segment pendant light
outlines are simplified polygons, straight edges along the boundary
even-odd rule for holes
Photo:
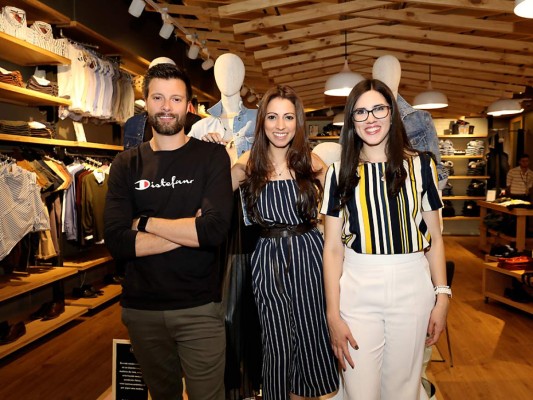
[[[499,99],[491,104],[487,109],[487,115],[491,115],[496,117],[515,114],[523,112],[524,110],[520,103],[518,99]]]
[[[525,18],[533,18],[533,0],[515,0],[515,2],[514,13],[518,16]]]
[[[340,72],[336,74],[329,77],[326,82],[324,94],[331,96],[348,96],[354,86],[358,83],[365,79],[359,74],[351,71],[348,65],[347,50],[347,34],[345,29],[345,60],[343,68]]]
[[[431,63],[429,66],[429,76],[428,87],[427,91],[422,92],[415,97],[413,103],[413,108],[418,109],[435,109],[444,108],[448,106],[448,101],[446,96],[444,93],[434,90],[433,91],[431,80]]]
[[[339,112],[341,113],[336,114],[333,119],[333,125],[338,126],[343,126],[344,124],[344,119],[345,115],[344,112]]]

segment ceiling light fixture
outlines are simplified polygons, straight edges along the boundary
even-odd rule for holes
[[[514,13],[518,16],[525,18],[533,18],[533,0],[515,0],[515,2]]]
[[[334,112],[331,107],[326,111],[326,116],[330,117],[334,115]]]
[[[358,83],[365,79],[359,74],[351,71],[348,65],[347,48],[347,34],[345,29],[345,60],[343,68],[340,72],[336,74],[329,77],[326,82],[324,94],[331,96],[348,96],[354,86]]]
[[[431,63],[429,66],[429,76],[428,87],[427,91],[422,92],[415,97],[413,103],[413,108],[418,109],[435,109],[444,108],[448,106],[448,101],[447,96],[443,93],[439,91],[433,90],[431,80]]]
[[[241,97],[247,96],[245,95],[247,94],[249,90],[248,87],[243,85],[240,91],[240,93]]]
[[[214,66],[214,61],[208,55],[208,58],[203,62],[201,66],[203,70],[208,70]]]
[[[333,125],[339,126],[343,126],[344,124],[344,120],[345,116],[344,112],[343,112],[336,114],[333,119]]]
[[[132,0],[128,10],[129,14],[130,14],[135,17],[139,17],[142,13],[145,7],[146,3],[142,0]]]
[[[160,30],[159,34],[162,38],[167,39],[170,37],[174,30],[174,26],[169,17],[167,8],[163,8],[161,11],[161,15],[163,22],[163,24]]]
[[[524,111],[524,109],[521,105],[519,101],[515,99],[499,99],[491,104],[487,109],[487,115],[491,115],[495,117],[508,115],[520,113]]]

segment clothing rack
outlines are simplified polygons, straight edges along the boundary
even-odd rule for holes
[[[70,150],[66,149],[61,150],[63,151],[64,156],[73,157],[73,158],[96,159],[112,159],[115,157],[108,154],[90,154],[83,152],[74,152]],[[101,150],[104,151],[109,151],[107,150]],[[95,160],[93,160],[97,162],[99,161]]]
[[[97,50],[99,49],[99,46],[93,44],[81,42],[76,41],[64,35],[62,29],[60,29],[59,36],[62,38],[67,39],[70,43],[82,46],[83,47],[91,48]]]

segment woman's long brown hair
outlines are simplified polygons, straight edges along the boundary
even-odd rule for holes
[[[338,194],[340,198],[340,207],[344,206],[354,194],[354,190],[359,182],[359,177],[357,172],[360,161],[360,155],[363,144],[362,139],[357,135],[352,115],[357,100],[367,91],[374,90],[381,93],[391,108],[390,113],[391,123],[386,150],[387,163],[385,173],[389,196],[397,196],[407,176],[403,163],[408,154],[416,153],[410,144],[393,94],[386,84],[376,79],[368,79],[358,83],[352,90],[348,97],[344,112],[345,116],[341,137],[341,166],[339,175]]]
[[[297,210],[299,216],[305,221],[314,221],[317,216],[317,206],[322,194],[322,186],[318,177],[319,171],[313,171],[311,153],[309,141],[305,128],[305,114],[303,104],[296,92],[289,86],[281,85],[268,90],[262,98],[257,115],[254,139],[246,169],[246,177],[241,186],[244,196],[244,201],[249,214],[252,219],[259,223],[263,222],[257,207],[257,203],[261,193],[274,171],[274,167],[268,156],[270,142],[265,131],[264,124],[267,113],[267,106],[272,100],[277,98],[290,100],[294,105],[296,116],[296,130],[295,135],[289,146],[286,157],[287,166],[293,173],[298,187]]]

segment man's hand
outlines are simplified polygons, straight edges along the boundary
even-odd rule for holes
[[[201,140],[209,142],[216,143],[224,145],[228,144],[218,132],[210,132],[203,136]]]

